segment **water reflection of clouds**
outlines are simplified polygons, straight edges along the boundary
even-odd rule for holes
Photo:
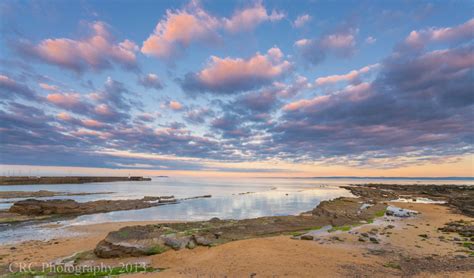
[[[192,221],[209,219],[213,217],[218,217],[224,219],[236,219],[251,218],[263,216],[297,214],[304,211],[310,210],[316,206],[320,201],[330,199],[341,196],[351,196],[346,190],[336,188],[324,188],[326,189],[311,190],[302,192],[268,191],[250,194],[190,200],[173,205],[168,205],[141,210],[129,211],[121,211],[92,215],[87,215],[79,217],[68,224],[84,224],[119,221],[134,221],[185,220]]]

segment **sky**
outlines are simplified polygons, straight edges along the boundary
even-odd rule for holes
[[[5,0],[0,2],[0,174],[60,174],[109,175],[114,174],[227,176],[474,176],[473,138],[474,94],[474,22],[472,1],[324,1],[320,0],[298,1],[152,1],[148,0],[92,1],[19,1]]]

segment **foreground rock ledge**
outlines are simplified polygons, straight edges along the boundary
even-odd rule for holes
[[[221,220],[214,218],[209,221],[163,224],[125,227],[117,231],[112,232],[96,246],[94,252],[98,257],[105,258],[133,256],[143,256],[161,253],[171,249],[193,248],[197,246],[212,246],[236,240],[275,235],[308,230],[317,229],[326,225],[331,225],[335,226],[358,223],[362,220],[367,221],[375,217],[376,213],[385,210],[386,206],[382,202],[361,210],[362,202],[357,198],[338,198],[331,201],[323,201],[313,211],[296,216],[280,216],[238,220]]]

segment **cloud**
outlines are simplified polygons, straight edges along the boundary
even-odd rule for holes
[[[275,47],[268,50],[266,54],[257,53],[248,59],[234,58],[227,57],[223,58],[212,56],[206,67],[197,73],[188,73],[181,82],[182,88],[186,91],[191,91],[209,92],[223,94],[229,94],[248,90],[256,88],[268,83],[285,75],[291,70],[291,63],[283,58],[283,54],[280,49]]]
[[[38,100],[39,96],[34,92],[26,85],[19,83],[16,81],[5,75],[0,74],[0,94],[3,99],[11,99],[22,98],[28,100]]]
[[[83,72],[87,70],[101,70],[112,67],[114,64],[119,65],[126,69],[134,69],[137,67],[136,58],[136,52],[139,50],[135,43],[129,40],[125,40],[121,42],[116,42],[110,32],[107,24],[97,20],[96,22],[88,23],[87,27],[91,34],[85,38],[77,40],[65,38],[45,39],[35,45],[28,41],[24,40],[20,41],[16,46],[18,51],[23,54],[40,60],[46,63],[69,69],[78,72]]]
[[[377,40],[377,39],[371,36],[368,36],[365,41],[367,44],[374,44]]]
[[[474,130],[469,124],[474,103],[471,79],[474,67],[473,46],[461,45],[457,47],[423,53],[402,55],[396,51],[382,62],[375,81],[349,85],[342,89],[308,99],[297,100],[283,106],[283,115],[279,122],[272,130],[274,146],[282,155],[294,160],[303,159],[314,160],[332,158],[340,162],[353,161],[359,165],[365,165],[375,158],[404,156],[425,157],[435,157],[465,154],[472,151],[471,142]]]
[[[293,24],[296,28],[300,28],[307,24],[313,18],[310,15],[306,14],[302,14],[297,17],[293,23]]]
[[[299,75],[296,75],[295,79],[289,84],[283,83],[278,81],[273,83],[272,85],[276,95],[280,97],[286,98],[293,97],[299,93],[300,92],[304,90],[312,88],[312,84],[309,83],[307,78],[303,76]]]
[[[130,110],[134,103],[126,96],[131,94],[131,93],[122,82],[117,81],[113,79],[109,76],[106,80],[104,85],[104,89],[98,92],[91,95],[94,100],[99,101],[105,103],[109,106],[115,107],[115,108],[126,111]]]
[[[322,77],[320,77],[315,80],[315,85],[320,86],[335,83],[343,81],[351,82],[359,79],[361,75],[367,73],[372,70],[378,67],[380,65],[378,64],[375,64],[367,66],[361,68],[357,70],[353,70],[346,74],[340,75],[333,75]]]
[[[141,50],[142,53],[159,58],[169,59],[179,54],[193,42],[201,42],[208,43],[216,41],[219,36],[219,32],[223,30],[235,33],[251,30],[264,21],[276,21],[281,19],[285,16],[281,13],[273,11],[269,14],[264,6],[259,1],[253,6],[235,12],[231,18],[219,18],[210,14],[201,7],[199,1],[192,1],[182,9],[176,10],[167,10],[165,17],[158,22],[153,32],[143,43]]]
[[[211,109],[207,108],[198,108],[196,109],[192,109],[185,113],[184,117],[187,122],[195,124],[202,124],[206,122],[206,119],[214,115],[214,113]]]
[[[53,93],[47,95],[46,100],[51,103],[61,108],[68,109],[76,110],[81,110],[85,111],[88,109],[86,104],[82,102],[80,94],[76,93]]]
[[[254,28],[259,24],[266,21],[278,21],[284,18],[285,16],[283,13],[273,10],[270,14],[266,9],[261,2],[257,2],[253,7],[249,7],[241,10],[236,11],[229,19],[225,18],[221,21],[223,21],[224,28],[231,32],[239,32],[246,31],[250,30]]]
[[[356,41],[356,36],[358,32],[358,29],[344,26],[345,27],[333,33],[328,34],[319,39],[301,39],[295,42],[294,44],[301,57],[307,62],[311,64],[316,65],[325,60],[328,55],[332,55],[341,58],[346,58],[352,56],[355,51]]]
[[[247,127],[243,126],[238,115],[227,113],[211,121],[211,128],[216,131],[222,134],[223,139],[240,139],[244,140],[251,136],[251,130]]]
[[[192,2],[182,10],[167,10],[165,18],[158,22],[153,33],[143,43],[141,50],[144,54],[160,58],[164,58],[172,56],[178,51],[188,46],[192,41],[203,41],[210,40],[216,36],[216,29],[219,25],[219,20],[209,14],[201,8],[197,2]]]
[[[38,85],[43,89],[49,91],[58,91],[59,89],[59,87],[55,85],[51,85],[46,83],[39,83]]]
[[[156,117],[149,113],[143,113],[139,115],[135,118],[138,120],[144,122],[153,122],[156,118]]]
[[[169,101],[168,106],[171,110],[178,111],[182,110],[184,107],[180,102],[176,101]]]
[[[474,29],[474,18],[462,24],[454,27],[437,28],[433,27],[427,29],[419,30],[414,30],[405,38],[404,45],[414,49],[423,49],[426,44],[434,42],[454,42],[459,41],[470,40],[474,39],[474,35],[472,30]]]
[[[146,75],[140,78],[139,77],[138,83],[144,87],[146,88],[150,88],[154,89],[159,90],[163,89],[163,85],[161,81],[157,75],[155,74],[150,73]]]

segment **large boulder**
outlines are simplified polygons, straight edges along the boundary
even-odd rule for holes
[[[81,212],[81,207],[79,203],[75,201],[70,199],[60,200],[45,200],[28,199],[16,202],[15,202],[8,212],[16,213],[24,215],[42,215],[65,214],[76,214]]]

